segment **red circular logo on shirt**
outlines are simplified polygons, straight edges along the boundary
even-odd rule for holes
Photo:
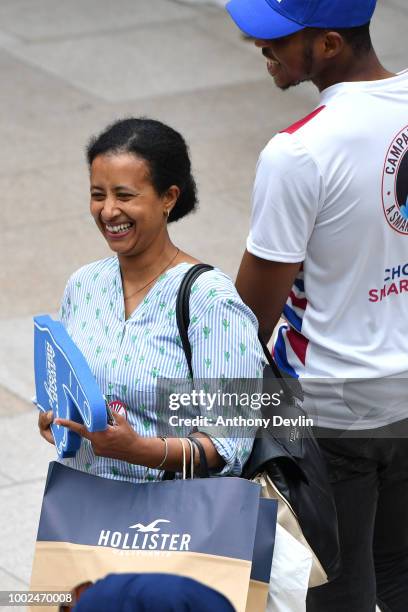
[[[113,400],[108,403],[110,410],[115,413],[125,417],[127,420],[127,408],[126,404],[125,404],[119,400]]]
[[[388,150],[384,166],[382,186],[382,197],[384,213],[388,223],[394,230],[403,235],[408,235],[408,126],[406,126],[394,139]]]

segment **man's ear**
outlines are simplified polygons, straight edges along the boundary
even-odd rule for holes
[[[337,56],[344,50],[345,44],[344,38],[337,32],[328,30],[324,32],[321,42],[323,46],[322,49],[322,56],[326,59],[331,59]]]

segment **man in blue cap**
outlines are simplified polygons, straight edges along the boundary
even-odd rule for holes
[[[283,91],[304,81],[313,81],[320,93],[320,101],[310,114],[274,136],[260,155],[254,187],[251,227],[237,280],[238,291],[258,317],[261,334],[268,341],[281,315],[287,320],[277,334],[274,353],[278,365],[290,375],[302,378],[306,393],[305,406],[318,426],[319,442],[327,463],[337,506],[343,565],[342,575],[330,584],[309,590],[307,609],[313,612],[374,612],[377,598],[383,609],[399,612],[408,611],[408,442],[401,432],[401,424],[407,417],[408,352],[406,348],[406,317],[408,297],[408,219],[406,213],[408,189],[408,71],[394,74],[382,66],[372,47],[369,26],[376,0],[230,0],[226,8],[240,29],[254,39],[267,61],[267,68],[276,85]],[[311,379],[325,379],[324,396],[320,385],[316,394],[309,392]]]
[[[78,598],[78,602],[74,608],[73,612],[234,612],[234,608],[222,594],[195,580],[186,577],[167,574],[136,574],[128,573],[126,574],[110,574],[93,585],[89,583]]]

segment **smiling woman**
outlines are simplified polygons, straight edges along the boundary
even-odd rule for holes
[[[114,155],[98,155],[91,164],[91,211],[96,223],[112,250],[118,254],[122,263],[122,278],[126,303],[126,314],[129,315],[143,297],[143,293],[176,258],[179,252],[170,241],[163,218],[167,218],[180,192],[178,186],[171,186],[163,196],[159,196],[151,183],[146,162],[129,153],[118,153]],[[145,275],[139,269],[135,278],[133,273],[133,259],[136,255],[139,259],[139,263],[145,268]],[[158,269],[158,261],[163,261],[163,267],[151,280],[149,270],[155,262],[154,269]]]
[[[168,233],[168,223],[182,218],[195,208],[197,199],[187,147],[180,133],[157,121],[131,118],[114,123],[89,143],[87,153],[90,175],[90,210],[96,224],[114,255],[86,266],[74,273],[67,284],[61,309],[61,320],[86,359],[104,395],[109,398],[117,422],[101,432],[89,433],[83,425],[63,419],[54,421],[82,435],[81,447],[75,458],[63,460],[74,468],[109,478],[134,481],[160,478],[161,470],[180,471],[183,463],[183,446],[178,438],[162,438],[157,434],[158,426],[156,387],[158,377],[185,379],[189,377],[188,365],[180,342],[175,309],[178,290],[187,270],[199,261],[174,245]],[[192,349],[192,365],[195,379],[260,378],[264,364],[263,353],[257,338],[257,322],[253,314],[239,297],[230,279],[218,269],[203,272],[191,290],[189,338]],[[199,438],[213,474],[239,475],[252,446],[253,429],[238,437],[218,438],[202,426],[193,434]],[[53,415],[48,413],[39,416],[40,434],[52,443],[49,426]],[[202,407],[191,407],[191,417],[201,416]],[[188,444],[185,448],[188,462],[191,450]],[[199,464],[198,452],[194,463]]]
[[[159,122],[148,119],[127,119],[114,124],[97,138],[92,139],[88,147],[87,156],[90,169],[91,195],[90,209],[96,223],[111,248],[120,257],[126,310],[128,316],[137,305],[150,286],[165,269],[178,260],[182,261],[183,256],[193,263],[194,259],[182,253],[171,243],[167,230],[167,221],[177,221],[196,207],[196,189],[186,145],[181,135],[171,128]],[[150,279],[152,268],[158,273]],[[136,255],[138,264],[136,269],[133,262]]]

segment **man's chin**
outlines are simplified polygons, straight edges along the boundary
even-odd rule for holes
[[[286,91],[301,84],[310,80],[309,78],[306,78],[302,80],[293,81],[282,83],[277,83],[275,80],[275,85],[282,91]]]
[[[286,91],[290,89],[299,85],[301,83],[299,82],[290,82],[292,83],[280,84],[276,84],[277,87],[282,91]]]

